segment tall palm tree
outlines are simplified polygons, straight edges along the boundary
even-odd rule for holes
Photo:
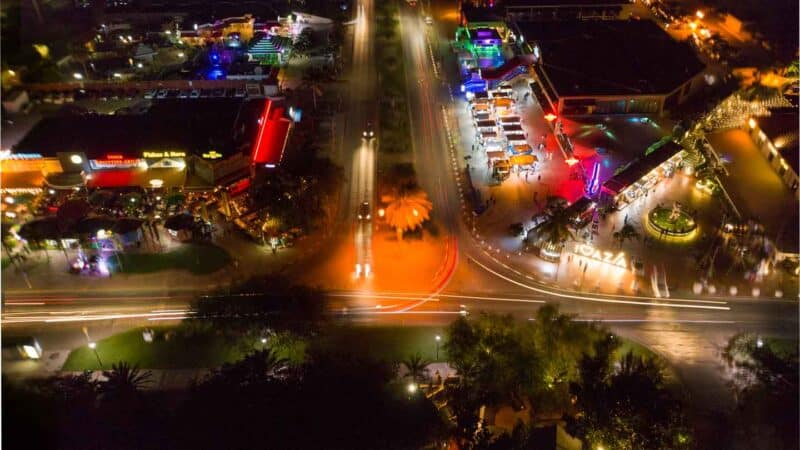
[[[142,371],[135,365],[131,366],[128,362],[122,361],[123,362],[114,363],[111,370],[103,371],[103,376],[107,379],[100,384],[100,390],[103,395],[108,398],[129,398],[137,394],[148,384],[152,381],[152,373],[148,371]]]
[[[550,209],[550,218],[539,226],[537,230],[540,236],[544,238],[546,242],[557,247],[570,239],[574,239],[574,235],[569,228],[571,217],[564,207],[559,205],[553,205]]]
[[[405,377],[410,378],[416,383],[423,381],[428,378],[428,366],[431,362],[428,360],[423,358],[421,354],[418,352],[405,359],[402,363],[405,367],[407,371]]]
[[[633,226],[629,224],[625,224],[620,231],[614,232],[613,237],[619,244],[621,248],[625,241],[630,239],[631,240],[638,239],[640,236]]]
[[[402,240],[404,232],[413,230],[419,227],[423,223],[430,218],[430,212],[432,209],[432,205],[426,193],[419,189],[402,191],[388,206],[385,211],[387,223],[396,230],[398,241]]]

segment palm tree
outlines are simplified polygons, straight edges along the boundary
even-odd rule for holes
[[[385,210],[386,219],[388,224],[396,230],[398,241],[402,240],[404,232],[413,230],[419,227],[423,223],[430,218],[430,212],[432,209],[432,204],[428,199],[427,193],[419,189],[412,190],[406,190],[397,195]]]
[[[416,383],[418,384],[428,378],[428,371],[427,366],[430,365],[430,361],[423,358],[421,354],[418,352],[405,359],[402,363],[405,367],[407,371],[405,377],[410,378]]]
[[[151,382],[152,373],[148,371],[142,372],[136,365],[132,366],[123,360],[122,362],[114,363],[111,370],[103,371],[103,376],[107,379],[100,384],[100,390],[103,395],[108,398],[129,398],[139,393],[145,386]]]
[[[539,226],[537,230],[540,236],[544,238],[546,242],[554,246],[558,246],[570,239],[574,239],[574,235],[569,228],[571,217],[564,207],[560,205],[553,205],[550,209],[550,218]]]
[[[625,240],[632,239],[639,239],[640,235],[634,228],[631,224],[625,224],[621,230],[613,233],[613,237],[619,244],[621,248]]]

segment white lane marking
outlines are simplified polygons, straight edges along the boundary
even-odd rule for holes
[[[658,303],[639,301],[606,299],[586,297],[571,294],[567,294],[556,292],[552,292],[524,284],[503,275],[491,269],[469,256],[466,256],[480,267],[492,274],[511,283],[532,291],[557,297],[593,302],[617,304],[623,304],[643,306],[676,308],[697,309],[722,310],[729,311],[730,307],[702,305],[692,305],[672,303]]]

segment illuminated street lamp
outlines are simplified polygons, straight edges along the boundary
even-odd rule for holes
[[[411,383],[407,386],[407,390],[409,394],[413,394],[416,393],[417,389],[417,385],[415,383]]]
[[[103,367],[103,365],[98,352],[97,350],[97,346],[96,342],[92,341],[88,342],[88,346],[94,353],[101,368]]]
[[[703,19],[705,15],[704,15],[703,11],[699,10],[696,13],[696,17],[699,19]]]
[[[438,362],[439,358],[439,349],[441,338],[440,334],[435,336],[436,346],[436,359]]]
[[[385,216],[385,210],[382,208],[381,207],[378,211],[378,214],[381,218]]]
[[[82,80],[84,78],[82,74],[77,72],[75,73],[73,73],[73,78],[75,78],[77,80]]]

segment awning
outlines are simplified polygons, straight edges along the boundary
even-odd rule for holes
[[[514,145],[510,146],[511,152],[515,155],[526,155],[532,153],[532,149],[529,144],[524,144],[522,145]]]
[[[507,157],[505,152],[501,150],[496,150],[498,151],[487,151],[486,153],[487,157],[490,161],[493,160],[503,160]]]
[[[533,155],[515,155],[510,158],[511,165],[520,166],[531,165],[539,159]]]

